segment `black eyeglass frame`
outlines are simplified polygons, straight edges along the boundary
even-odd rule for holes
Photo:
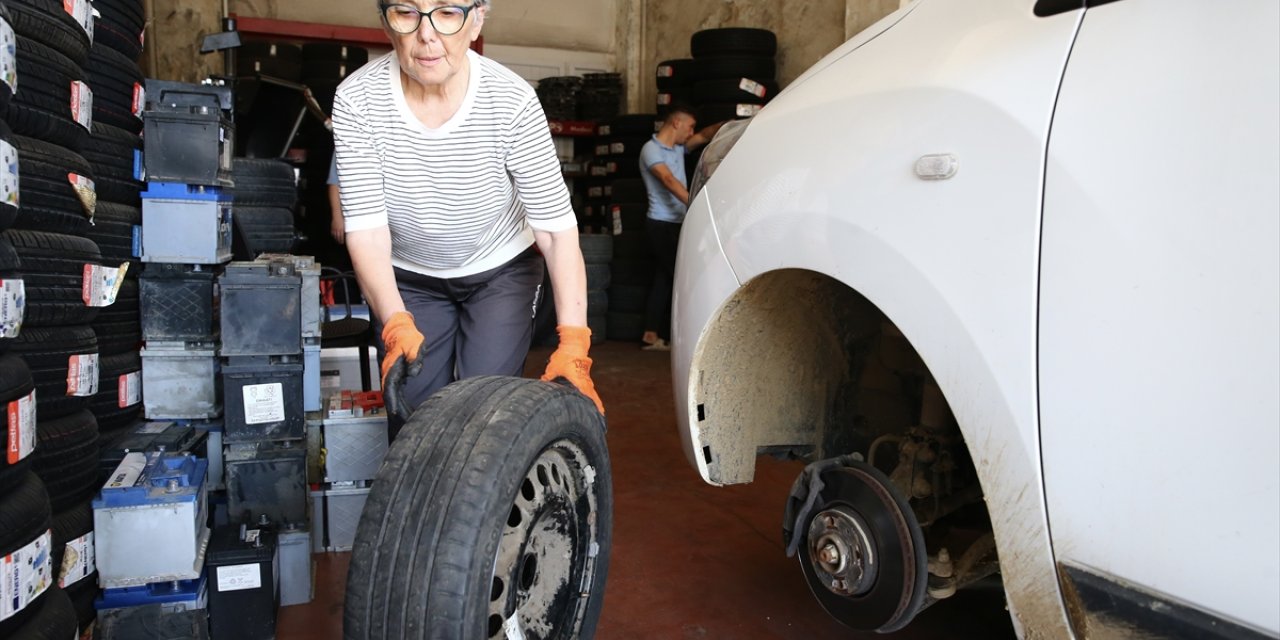
[[[443,5],[424,12],[411,5],[402,3],[379,3],[380,11],[385,24],[393,31],[402,35],[408,35],[416,32],[420,29],[422,20],[425,16],[433,29],[442,36],[449,36],[460,32],[465,26],[471,11],[476,8],[476,4],[464,5]],[[436,27],[432,14],[441,9],[460,9],[463,13],[463,17],[458,29],[447,33]],[[401,31],[392,26],[387,14],[388,10],[394,7],[407,9],[418,13],[418,19],[413,29],[406,31]]]

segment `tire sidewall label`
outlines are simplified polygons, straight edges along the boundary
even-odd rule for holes
[[[85,305],[91,307],[105,307],[114,304],[124,280],[125,274],[128,269],[128,263],[124,263],[118,268],[92,264],[83,265],[82,298]]]
[[[18,78],[16,62],[16,35],[12,27],[6,20],[0,19],[0,80],[9,86],[12,92],[18,89]]]
[[[71,92],[70,109],[74,120],[87,130],[91,130],[93,95],[92,91],[88,85],[82,81],[74,80],[71,84]]]
[[[25,282],[21,279],[2,279],[0,283],[0,338],[15,338],[19,335],[23,322],[25,306]]]
[[[26,396],[9,402],[6,408],[6,412],[8,436],[6,458],[8,465],[14,465],[32,453],[36,445],[37,437],[35,405],[35,392],[33,391]]]
[[[20,156],[14,147],[7,141],[0,140],[0,202],[6,203],[16,208],[20,205]]]
[[[67,387],[67,396],[82,397],[96,395],[98,387],[99,357],[97,353],[76,354],[69,357],[68,364]]]
[[[124,409],[136,405],[142,401],[141,374],[140,370],[120,375],[118,379],[118,408]]]
[[[92,531],[77,539],[66,543],[61,567],[59,569],[59,588],[65,588],[78,582],[94,572],[96,565],[96,559],[94,541],[94,534]]]
[[[51,565],[51,554],[52,534],[47,529],[43,534],[22,548],[0,559],[0,620],[8,619],[21,610],[46,591],[53,583],[53,571]]]
[[[63,8],[77,23],[88,35],[90,42],[93,42],[94,28],[94,22],[93,18],[94,10],[89,0],[63,0]]]

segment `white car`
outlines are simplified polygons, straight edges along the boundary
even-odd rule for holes
[[[905,626],[923,608],[983,578],[999,575],[1016,630],[1024,637],[1280,637],[1280,4],[1272,0],[919,0],[890,15],[817,63],[753,119],[724,128],[703,155],[681,239],[673,316],[673,363],[678,419],[687,455],[706,483],[750,483],[759,454],[790,456],[812,462],[797,483],[782,523],[812,591],[827,611],[852,628],[888,632]]]

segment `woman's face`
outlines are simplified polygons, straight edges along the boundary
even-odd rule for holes
[[[480,34],[486,7],[427,0],[399,0],[384,13],[384,27],[394,47],[400,68],[408,77],[425,87],[446,85],[463,67],[467,51]],[[411,28],[413,20],[419,17],[410,9],[416,9],[424,13],[437,10],[431,17],[440,30],[432,25],[432,20],[424,15],[417,29],[410,33],[400,33],[406,24]],[[439,30],[448,32],[461,19],[461,29],[450,35],[442,35]],[[392,20],[402,24],[400,29],[391,29]]]

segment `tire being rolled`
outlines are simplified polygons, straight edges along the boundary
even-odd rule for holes
[[[376,478],[358,527],[348,577],[344,618],[346,639],[368,640],[506,638],[505,626],[518,623],[525,638],[593,638],[601,607],[611,542],[611,475],[604,434],[604,421],[591,402],[570,387],[533,380],[505,377],[477,377],[451,384],[428,399],[401,431]]]

